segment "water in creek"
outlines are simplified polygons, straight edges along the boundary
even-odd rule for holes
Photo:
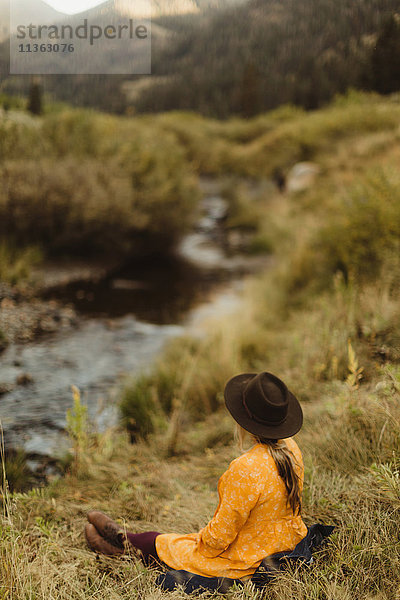
[[[200,319],[202,314],[211,314],[213,305],[219,311],[231,308],[235,294],[227,291],[227,281],[232,281],[246,264],[242,259],[225,257],[220,244],[221,231],[220,222],[226,211],[225,201],[216,195],[204,198],[202,215],[194,231],[183,240],[176,256],[133,264],[97,282],[77,282],[52,290],[50,297],[67,304],[72,304],[82,318],[75,329],[43,338],[26,345],[12,344],[1,357],[0,383],[12,385],[21,374],[30,373],[33,381],[26,380],[27,385],[13,386],[10,392],[0,397],[0,417],[7,447],[23,447],[32,458],[43,456],[55,457],[69,446],[64,431],[66,422],[65,415],[72,402],[71,385],[76,385],[81,391],[92,418],[100,429],[116,422],[118,413],[116,406],[117,391],[123,375],[141,372],[152,364],[167,340],[184,332],[186,328]]]

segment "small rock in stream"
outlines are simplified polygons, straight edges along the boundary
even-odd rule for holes
[[[39,331],[43,332],[50,333],[57,331],[58,327],[58,325],[53,315],[49,316],[46,315],[45,317],[41,319],[38,327]]]
[[[31,384],[35,381],[32,375],[28,373],[24,373],[19,375],[16,379],[16,384],[19,386],[26,386]]]
[[[10,392],[14,389],[14,385],[12,384],[0,383],[0,397]]]

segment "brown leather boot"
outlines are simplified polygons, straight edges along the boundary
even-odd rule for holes
[[[101,536],[93,524],[87,523],[85,527],[85,535],[87,543],[90,549],[97,553],[100,553],[109,556],[117,556],[123,554],[123,550],[114,546]]]
[[[122,528],[109,517],[100,511],[90,511],[87,515],[88,522],[94,525],[100,535],[108,542],[120,550],[124,550],[124,545],[125,535]]]

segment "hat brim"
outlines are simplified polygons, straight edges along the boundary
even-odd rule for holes
[[[224,393],[226,407],[236,422],[249,432],[257,436],[273,439],[282,439],[294,436],[301,428],[303,423],[303,413],[300,404],[295,396],[288,390],[288,410],[287,417],[283,422],[278,425],[268,425],[257,422],[250,417],[245,408],[243,402],[243,390],[250,379],[254,378],[258,374],[250,373],[245,373],[234,377],[227,382]]]

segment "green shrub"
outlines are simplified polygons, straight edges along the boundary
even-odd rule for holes
[[[271,186],[263,186],[259,189],[251,182],[241,183],[234,179],[227,183],[222,193],[228,204],[228,213],[223,225],[226,231],[236,231],[238,235],[235,249],[239,248],[243,251],[253,255],[272,253],[275,247],[275,240],[279,235],[278,228],[275,222],[275,215],[270,213],[274,211],[269,205],[269,200],[272,195]]]
[[[72,408],[67,410],[66,415],[66,430],[73,445],[74,455],[74,467],[77,472],[79,470],[83,455],[87,450],[89,446],[89,430],[88,407],[81,402],[81,395],[79,390],[76,386],[72,386],[72,390],[74,403]]]
[[[123,424],[127,429],[130,435],[132,443],[140,437],[145,438],[154,431],[155,421],[155,407],[156,405],[151,385],[149,385],[150,381],[148,376],[143,375],[133,380],[124,387],[121,395],[120,408]]]
[[[173,245],[192,223],[199,196],[198,186],[184,152],[174,134],[161,129],[157,132],[152,124],[139,119],[134,121],[81,110],[63,110],[31,122],[26,118],[0,119],[0,233],[12,236],[18,245],[30,243],[41,245],[45,251],[81,254],[109,252],[124,254],[164,250]]]
[[[288,289],[292,291],[300,290],[311,284],[318,289],[331,285],[334,273],[341,272],[346,280],[354,279],[362,283],[375,279],[386,264],[392,264],[394,269],[400,268],[395,258],[399,256],[400,244],[400,180],[394,172],[377,171],[368,175],[350,189],[347,194],[338,201],[335,214],[329,214],[328,225],[323,225],[303,247],[293,256],[288,279]],[[393,271],[392,278],[397,275]]]
[[[130,254],[159,246],[171,245],[187,227],[196,205],[196,187],[175,164],[177,171],[175,180],[172,173],[165,172],[157,177],[157,170],[162,162],[159,158],[155,167],[152,162],[144,179],[136,181],[113,160],[106,165],[100,160],[66,157],[55,162],[49,158],[38,161],[16,161],[4,163],[0,170],[0,235],[12,235],[17,244],[38,244],[45,250],[78,254],[110,253],[114,254]]]
[[[26,106],[26,99],[22,97],[9,95],[4,93],[0,93],[0,106],[2,106],[5,111],[12,110],[24,110]]]
[[[388,256],[399,251],[400,229],[400,181],[383,172],[378,172],[369,176],[358,186],[353,189],[340,205],[337,220],[323,229],[317,242],[316,250],[322,254],[331,273],[340,270],[347,279],[351,274],[360,280],[376,277]]]
[[[44,141],[40,134],[40,131],[36,124],[29,124],[22,120],[20,121],[11,119],[7,117],[0,118],[0,162],[14,158],[18,159],[34,157],[39,158],[44,151]]]
[[[41,253],[37,248],[31,247],[20,249],[16,249],[13,244],[4,241],[0,243],[0,280],[13,285],[20,281],[28,278],[31,272],[31,268],[41,260]],[[1,333],[0,335],[0,345],[1,343]]]
[[[262,215],[259,204],[250,198],[248,193],[245,188],[239,185],[226,194],[227,199],[229,203],[229,209],[227,219],[225,225],[226,229],[242,229],[247,231],[256,232],[260,229]]]
[[[123,171],[128,174],[135,194],[134,205],[136,210],[140,212],[146,230],[154,235],[175,242],[181,234],[187,230],[193,221],[194,215],[200,196],[197,184],[186,161],[184,151],[178,145],[174,136],[166,133],[161,136],[155,136],[153,130],[143,129],[138,131],[135,137],[125,144],[118,154],[118,163]]]
[[[107,175],[102,164],[91,160],[81,161],[69,158],[55,162],[51,160],[12,162],[4,164],[0,171],[0,178],[3,184],[0,190],[0,229],[1,235],[11,234],[18,245],[29,243],[41,245],[46,250],[64,251],[69,250],[75,253],[81,251],[93,252],[113,249],[120,250],[127,245],[135,223],[135,215],[132,209],[132,194],[128,179],[115,173]]]
[[[52,114],[46,117],[43,121],[41,130],[41,134],[51,154],[60,157],[70,154],[92,156],[98,156],[101,152],[106,141],[103,123],[107,120],[107,117],[101,117],[95,113],[88,110],[67,110],[60,113]]]
[[[27,459],[25,453],[21,450],[6,452],[4,467],[5,477],[9,488],[11,492],[18,491],[22,491],[28,488],[32,482],[32,474],[27,465]],[[0,484],[0,491],[2,487]]]
[[[262,254],[269,254],[273,252],[275,247],[270,235],[265,233],[261,233],[256,235],[251,239],[247,250],[249,254],[255,254],[253,255]]]

